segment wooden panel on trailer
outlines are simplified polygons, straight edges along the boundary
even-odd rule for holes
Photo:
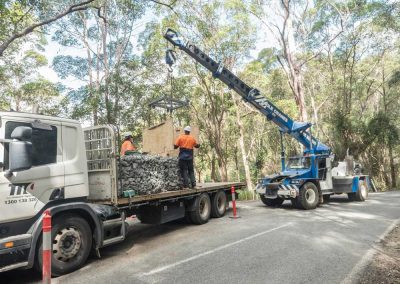
[[[173,145],[176,139],[179,135],[184,133],[182,128],[174,127],[172,118],[168,118],[167,120],[160,124],[149,128],[144,130],[143,135],[143,147],[142,151],[146,153],[157,155],[174,157],[178,156],[179,151],[178,149],[174,149]],[[198,140],[199,138],[199,129],[195,126],[191,126],[192,130],[191,134]]]

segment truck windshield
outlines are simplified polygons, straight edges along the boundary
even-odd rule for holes
[[[286,169],[288,170],[309,169],[311,164],[311,160],[310,157],[290,157],[286,166]]]

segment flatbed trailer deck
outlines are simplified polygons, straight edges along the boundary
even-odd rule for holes
[[[130,204],[134,206],[135,205],[139,205],[147,202],[162,201],[173,200],[178,198],[193,197],[205,192],[210,193],[216,192],[220,190],[226,191],[230,191],[232,186],[234,186],[235,190],[241,189],[245,187],[245,183],[241,182],[212,182],[208,183],[200,183],[193,189],[189,189],[156,193],[157,194],[140,195],[134,196],[130,198],[118,198],[118,203],[116,204],[110,200],[98,200],[92,201],[95,203],[109,205],[125,206]]]

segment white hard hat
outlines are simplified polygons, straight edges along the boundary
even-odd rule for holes
[[[122,135],[126,138],[130,136],[132,136],[132,132],[126,132]]]
[[[191,127],[190,126],[186,126],[184,129],[184,131],[191,132]]]

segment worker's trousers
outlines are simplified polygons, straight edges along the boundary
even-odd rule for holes
[[[179,162],[179,166],[181,174],[183,179],[184,187],[193,187],[197,184],[196,183],[194,172],[193,159],[189,160],[184,160],[180,159]]]

